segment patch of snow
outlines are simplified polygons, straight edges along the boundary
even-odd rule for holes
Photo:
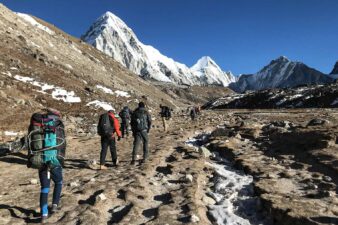
[[[21,76],[20,75],[16,75],[13,77],[17,80],[21,81],[25,83],[33,82],[35,80],[33,78]]]
[[[124,91],[116,90],[114,93],[118,96],[116,97],[121,97],[119,96],[129,98],[130,97],[129,93]]]
[[[75,96],[75,95],[74,91],[67,91],[61,88],[58,87],[52,92],[52,96],[54,99],[61,100],[68,103],[77,103],[81,102],[81,101],[80,97]]]
[[[6,76],[12,77],[12,76],[11,72],[7,71],[6,72],[2,72],[3,75],[8,75]]]
[[[10,70],[18,70],[18,68],[14,67],[10,67]]]
[[[9,131],[5,131],[4,134],[6,136],[16,136],[19,134],[17,132]]]
[[[97,88],[108,94],[109,94],[113,95],[114,93],[112,90],[108,88],[101,85],[96,85],[96,89]]]
[[[31,84],[31,85],[42,88],[41,89],[37,91],[44,94],[48,94],[44,91],[51,90],[52,90],[52,97],[57,100],[61,100],[68,103],[77,103],[81,102],[81,101],[80,97],[75,96],[75,95],[74,91],[67,91],[63,88],[52,85],[49,84],[36,81],[32,78],[18,75],[15,75],[14,78],[15,79],[22,82]]]
[[[115,111],[115,110],[109,103],[100,101],[99,100],[95,100],[95,101],[90,102],[86,105],[89,106],[94,106],[96,109],[101,108],[108,111],[108,110],[112,110]]]
[[[26,14],[22,13],[17,13],[17,15],[23,19],[23,20],[27,22],[33,26],[34,26],[46,32],[51,35],[54,35],[55,34],[54,31],[51,30],[47,27],[39,23],[32,17]]]

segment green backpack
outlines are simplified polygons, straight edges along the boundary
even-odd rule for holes
[[[30,126],[29,128],[28,141],[28,160],[27,167],[32,168],[39,169],[46,165],[50,167],[54,167],[61,166],[64,160],[66,143],[65,140],[64,126],[58,115],[52,114],[51,113],[45,114],[36,113],[32,115]]]

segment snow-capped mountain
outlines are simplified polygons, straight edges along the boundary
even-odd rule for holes
[[[208,84],[216,84],[214,85],[220,84],[223,86],[228,86],[231,82],[236,82],[236,77],[230,72],[231,71],[227,72],[222,71],[220,67],[209,57],[205,56],[200,59],[199,59],[195,65],[190,68],[192,72],[196,77],[200,77],[200,79],[203,83]]]
[[[239,92],[243,92],[247,90],[260,90],[274,88],[278,88],[295,87],[300,85],[319,84],[332,83],[333,79],[326,75],[316,70],[311,68],[304,64],[300,62],[293,62],[283,56],[275,60],[271,61],[271,63],[263,68],[262,70],[255,74],[245,75],[240,76],[237,82],[230,85],[234,90]]]
[[[230,73],[224,73],[215,62],[208,58],[205,60],[203,58],[191,69],[185,65],[177,62],[170,58],[162,54],[156,49],[150,45],[146,45],[139,41],[134,32],[119,18],[110,12],[107,12],[96,20],[86,33],[82,37],[82,39],[106,54],[112,57],[126,67],[137,74],[145,78],[151,78],[160,81],[177,83],[177,84],[200,85],[217,85],[228,86],[230,82],[235,80],[234,76]],[[208,61],[203,64],[203,61]]]

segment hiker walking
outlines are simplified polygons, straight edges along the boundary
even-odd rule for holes
[[[113,166],[117,166],[118,162],[116,147],[115,134],[116,133],[118,140],[119,141],[121,137],[120,125],[118,120],[115,116],[112,110],[110,110],[100,116],[99,122],[97,127],[98,133],[101,137],[101,142],[100,163],[100,169],[102,170],[106,170],[107,168],[105,165],[105,161],[107,153],[108,147],[110,148],[111,157],[112,157]]]
[[[141,160],[141,164],[145,162],[148,156],[148,134],[150,130],[151,126],[151,117],[149,113],[145,108],[145,104],[142,102],[140,102],[138,108],[133,112],[131,121],[131,125],[134,139],[131,165],[135,165],[136,156],[137,152],[137,148],[143,143],[143,159]]]
[[[125,136],[125,134],[128,138],[129,134],[129,127],[131,115],[131,110],[127,107],[129,106],[125,106],[121,111],[119,114],[119,115],[121,119],[121,126],[122,138],[126,137]]]
[[[27,137],[28,143],[28,156],[27,167],[38,169],[40,183],[41,185],[40,199],[41,223],[45,223],[49,216],[48,203],[48,195],[50,187],[50,180],[54,181],[54,187],[51,211],[53,213],[59,209],[60,198],[62,189],[63,179],[63,175],[62,175],[66,146],[66,142],[64,129],[64,125],[61,119],[61,115],[57,110],[49,109],[44,113],[35,113],[32,115]]]
[[[196,118],[196,108],[194,107],[192,107],[190,111],[190,116],[192,121],[193,119],[193,122]]]
[[[165,122],[171,118],[171,111],[169,107],[167,106],[160,105],[160,110],[161,108],[160,115],[161,117],[164,130],[165,132],[167,129],[167,122]]]

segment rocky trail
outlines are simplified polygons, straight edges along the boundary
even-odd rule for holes
[[[187,117],[175,116],[171,122],[169,131],[163,132],[159,121],[155,121],[150,137],[150,158],[145,164],[132,166],[130,162],[132,145],[132,138],[124,139],[117,143],[120,165],[116,168],[110,165],[106,171],[98,170],[97,162],[100,151],[99,138],[95,136],[73,136],[69,135],[66,166],[64,172],[64,186],[61,202],[61,210],[57,212],[47,221],[51,224],[193,224],[337,224],[337,172],[337,145],[336,141],[337,127],[337,114],[331,111],[325,112],[288,112],[278,113],[271,111],[262,112],[232,111],[221,111],[217,112],[205,111],[196,122],[191,122]],[[25,155],[19,154],[0,157],[0,224],[30,224],[39,223],[39,185],[37,171],[26,168]],[[307,143],[312,146],[306,161],[301,159],[296,147],[306,149],[308,145],[295,143],[303,138],[298,138],[304,132],[312,132],[318,136],[312,141],[320,144]],[[299,133],[293,141],[294,150],[287,152],[276,138],[281,135],[288,136],[293,132]],[[206,140],[203,147],[193,146],[185,143],[200,134],[206,134]],[[320,113],[327,124],[306,127],[302,125],[319,115]],[[282,124],[271,126],[272,121],[285,121],[290,120],[289,127]],[[298,126],[296,130],[289,131],[293,125]],[[310,160],[316,161],[311,169]],[[109,152],[106,161],[111,162]]]

